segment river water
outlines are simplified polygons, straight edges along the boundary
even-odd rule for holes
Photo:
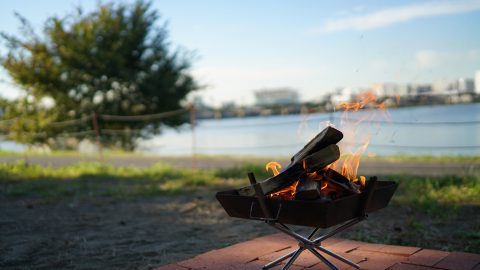
[[[419,155],[480,155],[480,104],[468,104],[414,107],[391,109],[387,111],[365,111],[354,113],[349,113],[346,117],[343,112],[325,113],[318,113],[306,115],[295,115],[206,120],[198,121],[193,134],[190,126],[185,126],[177,130],[168,129],[162,135],[140,143],[140,150],[161,155],[189,155],[193,153],[202,154],[223,155],[289,156],[296,152],[309,140],[325,127],[328,121],[340,130],[345,131],[345,137],[342,141],[345,149],[353,152],[369,138],[369,145],[364,154],[373,155],[391,155],[396,154]],[[362,122],[355,123],[359,119],[366,119]]]
[[[291,156],[329,123],[341,130],[346,135],[342,141],[342,152],[355,152],[368,138],[369,144],[364,154],[371,155],[393,155],[397,154],[418,155],[480,155],[480,104],[468,104],[414,107],[390,109],[386,112],[368,110],[349,114],[345,116],[342,112],[295,115],[202,120],[198,121],[193,133],[188,124],[176,130],[167,128],[161,135],[139,143],[139,151],[168,156],[199,154],[220,155]],[[0,142],[0,149],[17,151],[22,150],[23,146],[10,142]],[[358,119],[366,119],[362,122],[356,123]]]

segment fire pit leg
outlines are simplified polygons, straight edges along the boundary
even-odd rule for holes
[[[359,265],[337,254],[320,246],[316,246],[314,247],[325,253],[345,263],[350,265],[355,268],[359,269],[360,268]]]
[[[313,248],[311,247],[307,247],[308,250],[316,256],[324,263],[333,270],[339,270],[339,268],[337,267],[331,262],[323,256]]]
[[[265,265],[262,269],[268,269],[277,265],[281,262],[289,258],[291,258],[281,270],[288,270],[294,262],[303,251],[307,249],[317,257],[331,269],[338,270],[339,268],[317,251],[323,252],[355,268],[360,269],[359,265],[321,246],[321,242],[348,228],[365,219],[367,216],[362,216],[351,220],[324,234],[312,240],[312,239],[319,229],[320,228],[315,228],[309,235],[307,238],[293,231],[287,226],[282,223],[274,221],[265,221],[266,223],[288,235],[298,241],[300,247],[296,250],[281,257]]]
[[[300,247],[302,248],[300,248],[296,251],[295,252],[292,256],[291,258],[282,269],[283,270],[288,270],[294,262],[298,257],[304,250],[304,248]]]
[[[267,269],[271,268],[275,266],[281,262],[291,257],[297,252],[301,249],[299,247],[298,249],[283,256],[265,265],[262,269],[266,270]]]
[[[300,247],[298,249],[287,254],[286,254],[279,258],[265,265],[262,269],[266,270],[267,269],[271,268],[277,265],[281,262],[293,256],[298,252],[299,255],[302,251],[303,253],[304,248]],[[308,237],[309,240],[313,239],[312,238],[317,232],[320,228],[318,227],[312,231]],[[280,225],[284,227],[284,229],[289,230],[290,230],[288,227],[283,224],[280,223]],[[274,227],[276,226],[272,224],[271,224],[270,225]]]

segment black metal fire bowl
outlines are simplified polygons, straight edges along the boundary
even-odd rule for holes
[[[310,200],[285,200],[277,198],[266,198],[265,200],[273,215],[273,219],[281,223],[294,225],[298,225],[321,228],[326,228],[337,225],[360,216],[363,212],[370,213],[383,208],[387,206],[397,187],[397,183],[389,181],[376,181],[369,199],[368,203],[364,203],[367,199],[367,192],[345,196],[331,201]],[[260,206],[258,199],[253,196],[245,196],[239,195],[238,191],[235,189],[225,191],[217,192],[216,197],[229,216],[234,217],[255,220],[264,220],[268,219],[265,215]]]

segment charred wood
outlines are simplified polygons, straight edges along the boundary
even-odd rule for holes
[[[309,160],[312,171],[314,167],[318,170],[335,161],[339,158],[338,146],[334,145],[343,138],[343,134],[338,130],[332,127],[327,127],[309,142],[298,152],[291,158],[291,163],[279,174],[269,178],[259,183],[265,194],[269,194],[292,184],[297,180],[303,178],[306,174],[303,162],[306,157],[311,156]],[[239,189],[238,191],[240,195],[249,196],[254,196],[255,192],[251,185]],[[324,161],[320,159],[324,157]],[[326,151],[322,149],[327,148]]]
[[[307,178],[308,179],[301,179],[298,184],[296,188],[295,197],[295,199],[300,200],[311,200],[316,199],[320,197],[321,184],[319,181],[311,180]]]
[[[340,152],[338,146],[334,144],[327,146],[312,154],[306,157],[303,161],[303,166],[305,170],[309,173],[315,172],[334,162],[340,158]]]
[[[296,163],[300,162],[305,158],[310,155],[332,144],[337,144],[343,137],[343,133],[340,131],[332,127],[327,127],[311,140],[298,152],[291,158],[291,163]]]
[[[328,169],[324,171],[323,170],[322,177],[326,180],[331,184],[335,186],[343,189],[350,192],[351,193],[360,193],[360,186],[350,181],[341,174],[332,169]]]

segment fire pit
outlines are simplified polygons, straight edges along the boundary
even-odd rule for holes
[[[278,163],[268,163],[266,167],[274,170],[274,176],[258,183],[252,173],[248,173],[250,185],[243,188],[218,192],[216,197],[229,216],[254,220],[260,220],[297,240],[299,244],[298,249],[275,260],[262,268],[269,269],[283,261],[289,259],[282,269],[288,269],[303,251],[308,250],[332,269],[339,269],[320,252],[327,254],[358,269],[359,265],[345,258],[326,249],[321,245],[323,241],[367,218],[368,214],[387,206],[397,187],[396,182],[378,181],[376,177],[371,177],[368,182],[363,176],[358,177],[354,176],[347,177],[343,167],[340,173],[332,169],[332,165],[341,156],[337,144],[343,137],[343,133],[332,127],[327,127],[308,143],[305,147],[292,157],[291,162],[281,173],[277,169]],[[307,236],[302,236],[291,229],[285,224],[313,227],[313,231]],[[316,234],[322,228],[328,228],[338,226],[321,235]]]

